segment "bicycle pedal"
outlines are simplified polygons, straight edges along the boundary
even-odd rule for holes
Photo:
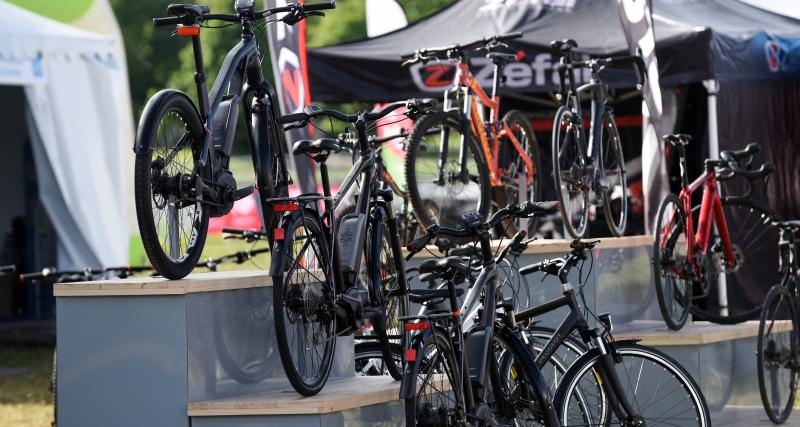
[[[237,201],[245,198],[254,193],[254,187],[252,186],[247,186],[249,187],[245,187],[235,190],[233,197],[234,201]]]

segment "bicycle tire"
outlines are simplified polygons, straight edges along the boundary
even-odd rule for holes
[[[680,260],[676,260],[675,252],[683,253],[684,262],[686,262],[686,243],[689,238],[686,229],[686,216],[682,202],[675,194],[669,193],[660,203],[656,219],[654,242],[652,252],[653,273],[659,309],[666,324],[671,330],[679,330],[685,325],[691,308],[692,282],[689,277],[680,277],[680,271],[671,277],[666,269],[670,266],[678,264]],[[670,227],[667,233],[661,230],[665,227]],[[684,269],[682,273],[685,275],[689,273]],[[672,283],[682,280],[682,284]],[[664,256],[668,253],[669,259]]]
[[[605,219],[612,236],[620,238],[624,235],[627,223],[628,195],[624,156],[619,133],[612,114],[607,111],[603,117],[602,136],[598,152],[599,156],[598,163],[600,174],[604,180],[608,180],[609,169],[615,169],[618,175],[613,186],[606,188],[601,188],[599,192],[602,202]],[[608,140],[605,136],[610,136],[611,140],[606,147]]]
[[[776,212],[764,204],[755,200],[732,197],[722,199],[722,207],[736,258],[740,257],[736,271],[726,273],[727,286],[746,292],[753,289],[752,284],[755,279],[760,283],[778,283],[783,280],[779,273],[778,260],[773,251],[765,248],[778,248],[780,230],[775,224],[782,219]],[[705,320],[720,324],[736,324],[749,320],[757,319],[761,311],[761,304],[745,306],[728,305],[728,314],[723,314],[720,306],[713,299],[717,296],[713,292],[718,286],[717,278],[724,258],[720,252],[713,252],[714,245],[712,240],[709,245],[709,251],[706,255],[706,271],[703,275],[702,289],[710,290],[710,294],[704,297],[705,308],[699,306],[697,299],[693,302],[690,310],[695,320]],[[763,301],[768,289],[748,299],[752,301]],[[745,301],[749,298],[737,298],[734,302]]]
[[[195,267],[202,253],[208,228],[209,212],[203,205],[202,194],[196,195],[194,203],[172,197],[170,202],[159,194],[154,194],[153,189],[172,182],[184,172],[194,173],[199,156],[204,133],[204,129],[196,109],[189,98],[181,92],[168,90],[153,96],[144,109],[137,133],[137,146],[148,148],[143,150],[137,150],[134,169],[134,194],[138,226],[144,248],[150,262],[158,273],[168,279],[180,279],[189,274]],[[160,146],[158,141],[165,141],[176,136],[180,138],[173,143],[180,143],[185,136],[191,139],[190,143],[167,163],[167,150],[173,153],[172,146]],[[154,218],[154,208],[160,211],[166,210],[168,218],[163,222]],[[178,165],[180,169],[171,168],[177,161],[190,161],[191,165]],[[168,240],[159,235],[160,226],[165,226]],[[208,178],[208,167],[200,171],[200,178]],[[182,224],[182,213],[192,213],[186,216],[190,224]],[[187,237],[186,250],[182,249],[182,236]],[[168,176],[161,180],[161,170],[167,171]],[[165,156],[155,157],[163,147]],[[159,182],[153,182],[154,173],[158,173]],[[182,225],[190,225],[190,229],[184,231]],[[165,118],[172,121],[162,126]],[[163,247],[162,242],[170,248]]]
[[[354,348],[355,354],[355,370],[356,376],[371,376],[390,375],[384,364],[385,357],[384,354],[384,347],[382,343],[375,341],[368,341],[366,342],[360,342],[356,343]],[[391,353],[396,362],[402,364],[403,352],[402,346],[394,344],[391,348]]]
[[[368,239],[370,243],[367,249],[367,267],[372,285],[372,300],[385,309],[379,319],[374,324],[376,334],[383,349],[386,369],[395,380],[401,380],[403,372],[402,359],[399,364],[393,357],[392,346],[402,345],[402,338],[396,339],[388,338],[393,335],[402,337],[404,333],[402,322],[398,319],[409,314],[409,304],[407,295],[398,294],[400,287],[398,273],[404,266],[401,261],[402,253],[396,253],[394,249],[399,250],[399,242],[396,249],[392,242],[392,238],[397,238],[397,234],[392,232],[389,222],[395,220],[385,212],[380,217],[380,221],[371,222]],[[394,291],[394,297],[387,296]]]
[[[757,344],[757,366],[759,389],[762,403],[767,415],[774,424],[782,424],[787,420],[792,411],[797,389],[798,373],[796,368],[797,358],[800,353],[798,346],[795,297],[785,284],[779,284],[773,286],[767,295],[760,317]],[[790,331],[780,330],[778,335],[773,336],[772,331],[776,321],[775,317],[788,318],[791,326]],[[785,380],[784,376],[776,377],[781,373],[788,374],[788,384],[775,384],[775,380]],[[781,398],[779,387],[787,389],[784,403]],[[768,385],[767,370],[769,370],[770,383]],[[780,310],[785,307],[789,313]]]
[[[572,170],[584,168],[584,157],[579,146],[580,132],[575,123],[572,112],[562,105],[556,113],[552,134],[552,152],[553,174],[557,198],[562,216],[564,229],[568,234],[577,239],[582,238],[587,229],[589,217],[589,206],[588,189],[581,178],[577,186],[569,182],[572,178]],[[574,209],[570,193],[576,194],[576,201]],[[578,220],[577,225],[573,223],[573,219]],[[573,167],[576,160],[579,164]],[[560,142],[564,135],[564,143]],[[566,166],[569,170],[562,171]],[[572,161],[570,157],[576,157]],[[570,178],[566,182],[564,178]]]
[[[668,411],[680,410],[689,413],[683,423],[675,423],[675,417],[665,417],[673,425],[681,425],[706,427],[711,425],[708,408],[700,388],[686,370],[670,357],[656,349],[628,342],[611,343],[622,361],[615,363],[616,372],[623,368],[626,377],[620,377],[620,382],[627,392],[632,391],[636,393],[652,390],[653,385],[659,386],[675,381],[677,386],[669,393],[657,391],[650,399],[627,399],[647,424],[647,419],[656,418],[642,410],[656,410],[666,406]],[[570,402],[575,394],[589,404],[592,400],[582,389],[576,392],[584,375],[588,375],[595,381],[602,355],[596,350],[585,355],[571,366],[558,388],[554,401],[562,426],[586,426],[616,424],[613,420],[602,420],[602,424],[592,422],[590,414],[570,413]],[[659,402],[659,404],[643,408],[638,402]],[[626,363],[633,368],[636,379],[632,382]],[[645,361],[652,365],[652,374],[645,374]],[[641,363],[635,363],[634,358],[641,359]],[[639,389],[643,378],[646,384]],[[685,401],[684,406],[677,406]],[[583,411],[589,408],[585,405]],[[612,411],[612,417],[617,417]]]
[[[435,150],[437,157],[424,156],[423,152],[431,151],[423,140],[426,136],[437,133],[436,129],[449,129],[448,141],[448,152],[457,150],[460,144],[459,140],[452,137],[454,133],[462,135],[462,116],[457,110],[427,115],[417,121],[408,139],[405,161],[406,184],[414,213],[421,226],[426,229],[433,224],[457,227],[461,225],[460,214],[467,211],[476,210],[485,217],[488,215],[491,203],[491,188],[488,167],[482,149],[474,137],[468,138],[468,150],[471,155],[472,163],[467,166],[475,170],[468,170],[471,185],[466,186],[454,175],[461,172],[460,165],[447,164],[460,170],[451,172],[446,178],[448,184],[436,183],[439,171],[438,160],[438,149]],[[477,192],[478,201],[469,199],[465,204],[469,206],[451,206],[457,203],[451,200],[456,188],[461,188],[462,192]],[[428,165],[426,171],[437,175],[437,178],[424,178],[416,166]],[[428,196],[423,196],[423,193],[432,194],[442,193],[443,190],[446,194],[439,198],[438,204]],[[431,180],[435,187],[426,189],[420,188],[423,180]],[[456,212],[450,215],[443,215],[447,209],[455,209]],[[445,188],[434,191],[439,187],[452,184],[452,188]],[[436,160],[437,166],[433,169],[432,160]],[[422,157],[427,157],[428,161],[423,162]],[[457,187],[460,185],[468,188]]]
[[[533,179],[530,185],[525,184],[526,192],[522,193],[520,183],[523,179],[527,180],[527,166],[509,138],[502,137],[498,151],[498,168],[503,175],[499,178],[504,182],[502,188],[495,191],[494,198],[497,207],[503,207],[510,203],[519,203],[525,200],[536,202],[541,200],[541,164],[538,143],[529,119],[524,113],[518,110],[511,110],[504,115],[502,122],[507,124],[533,164]],[[531,218],[514,218],[501,221],[507,237],[513,237],[521,228],[531,236],[535,230],[539,217]]]
[[[272,267],[278,274],[272,276],[273,284],[273,308],[275,319],[275,332],[281,361],[288,379],[296,391],[305,396],[316,395],[324,386],[331,371],[336,340],[336,317],[332,310],[334,292],[331,279],[328,275],[330,270],[327,242],[319,218],[313,213],[303,210],[296,218],[284,226],[284,240],[276,240],[276,253],[273,263],[285,262],[280,268]],[[297,320],[303,323],[302,330],[304,337],[309,332],[305,323],[318,323],[325,328],[311,333],[313,343],[303,341],[296,346],[303,351],[303,355],[295,354],[293,347],[294,339],[290,342],[287,329],[290,323],[297,329]],[[322,348],[319,359],[318,368],[314,370],[314,358],[310,359],[312,372],[306,375],[305,368],[309,364],[304,352],[311,353],[311,358],[321,342]],[[307,283],[292,283],[305,279],[314,279]],[[299,246],[298,254],[294,250]],[[298,265],[304,271],[297,269]]]
[[[548,382],[553,393],[556,391],[558,384],[569,366],[589,350],[584,343],[572,335],[568,335],[553,356],[558,358],[556,362],[550,364],[556,369],[551,373],[554,375],[548,375],[550,372],[545,368],[540,369],[543,375]],[[534,357],[538,355],[555,332],[552,328],[540,326],[530,326],[524,330],[530,339]],[[556,376],[558,369],[563,369],[561,377]]]
[[[458,410],[463,411],[465,407],[463,389],[459,387],[445,386],[442,380],[440,390],[428,385],[431,379],[436,380],[434,370],[441,369],[448,378],[448,382],[453,383],[452,378],[456,378],[455,384],[461,384],[461,371],[456,362],[454,353],[444,332],[436,329],[426,337],[416,350],[416,360],[409,363],[419,363],[420,367],[415,376],[413,369],[406,369],[403,382],[411,381],[411,390],[416,390],[412,397],[404,399],[404,403],[407,427],[415,427],[419,425],[453,425],[456,418],[463,418],[462,414],[458,414]],[[452,393],[453,397],[449,399],[454,407],[433,407],[426,398],[422,403],[420,397],[427,390],[438,391],[437,396],[443,396],[445,392]],[[419,423],[418,421],[423,418],[428,422],[434,417],[441,417],[445,416],[444,420],[433,418],[443,423]],[[421,375],[423,382],[418,381]]]

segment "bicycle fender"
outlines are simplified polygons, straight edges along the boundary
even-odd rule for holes
[[[414,361],[406,361],[403,375],[401,380],[401,384],[399,396],[400,399],[409,399],[414,397],[416,393],[416,380],[421,364],[419,358],[421,357],[424,343],[429,336],[433,334],[435,328],[442,329],[435,326],[432,328],[428,328],[416,334],[413,339],[409,349],[414,351],[418,358]],[[447,333],[443,329],[442,332]],[[404,360],[406,356],[404,353]]]
[[[291,242],[287,242],[285,238],[274,239],[270,270],[269,271],[269,276],[274,277],[281,277],[285,271],[284,261],[288,258],[288,252],[291,248]],[[281,218],[277,228],[275,230],[282,230],[284,233],[293,227],[294,223],[298,221],[302,221],[302,214],[305,212],[310,214],[311,216],[318,217],[317,212],[309,208],[305,208],[292,212],[286,212]],[[274,230],[267,230],[268,233],[275,233]]]
[[[153,127],[159,125],[155,121],[162,106],[170,97],[175,96],[184,97],[193,107],[198,119],[202,125],[203,121],[195,104],[188,95],[183,92],[176,89],[163,89],[151,97],[143,110],[137,131],[136,138],[134,143],[133,150],[136,154],[144,154],[150,151],[149,142],[149,136]]]

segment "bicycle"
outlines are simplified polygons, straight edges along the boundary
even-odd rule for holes
[[[773,253],[764,253],[761,248],[778,246],[778,215],[764,204],[750,197],[754,181],[767,176],[775,170],[774,165],[766,164],[755,170],[750,170],[754,155],[760,150],[757,144],[750,144],[742,151],[722,151],[718,160],[706,159],[703,174],[690,184],[687,175],[685,146],[692,140],[688,134],[667,135],[662,140],[677,149],[680,158],[681,190],[679,195],[669,194],[661,201],[656,218],[652,260],[658,303],[663,318],[670,329],[677,330],[684,326],[690,312],[697,318],[723,324],[732,324],[756,318],[762,307],[727,306],[727,289],[734,286],[744,289],[751,285],[736,278],[761,277],[779,271]],[[721,196],[718,182],[730,180],[737,177],[746,178],[748,187],[743,195]],[[702,204],[696,208],[692,208],[692,194],[702,186],[703,190]],[[694,300],[705,302],[706,308],[699,307]],[[712,225],[716,226],[717,236],[712,236]]]
[[[518,337],[514,328],[501,322],[495,307],[498,300],[497,267],[491,246],[490,231],[511,216],[526,217],[557,210],[554,203],[527,203],[511,204],[499,210],[486,220],[476,210],[463,214],[463,228],[429,226],[425,234],[408,245],[409,258],[421,250],[434,238],[439,245],[446,245],[442,238],[479,240],[482,265],[480,274],[465,296],[463,305],[458,304],[459,293],[453,280],[445,281],[446,289],[411,289],[409,296],[410,301],[421,304],[442,298],[450,305],[444,309],[431,309],[421,314],[403,317],[404,330],[414,334],[405,354],[407,363],[399,397],[405,401],[406,425],[493,425],[497,423],[518,423],[520,419],[539,422],[551,427],[559,425],[552,403],[550,388],[534,362],[525,342]],[[445,259],[440,262],[462,272],[464,268],[457,259]],[[503,367],[513,367],[513,375],[502,371],[496,354],[502,354]],[[464,328],[466,321],[475,313],[479,316],[468,328]],[[521,232],[514,237],[517,244],[526,233]]]
[[[530,274],[538,271],[557,276],[561,285],[563,296],[538,306],[518,312],[514,316],[517,322],[525,322],[535,317],[565,306],[570,311],[550,339],[536,356],[535,366],[541,367],[562,344],[565,339],[576,332],[590,349],[570,366],[559,383],[554,400],[555,408],[562,426],[614,425],[633,426],[663,423],[671,425],[709,426],[711,422],[706,402],[698,386],[684,368],[668,356],[657,350],[639,344],[634,340],[615,341],[612,334],[613,326],[610,313],[595,315],[584,304],[582,309],[578,296],[583,300],[583,264],[597,243],[575,240],[570,245],[572,250],[564,257],[540,262],[521,268],[521,274]],[[577,289],[568,279],[571,269],[579,268]],[[597,321],[597,328],[590,327],[583,311],[587,312]]]
[[[605,86],[600,74],[608,65],[624,63],[634,63],[639,79],[638,87],[642,86],[646,74],[643,59],[635,55],[631,56],[600,58],[578,61],[573,60],[573,50],[578,44],[572,39],[551,42],[551,47],[562,57],[558,66],[559,82],[559,92],[557,97],[562,103],[555,116],[552,134],[552,151],[553,173],[558,201],[560,202],[564,228],[574,239],[584,237],[589,220],[590,192],[599,198],[609,230],[614,237],[624,236],[628,215],[627,208],[628,198],[625,165],[622,147],[612,108],[608,103]],[[588,91],[591,95],[591,119],[588,139],[581,106],[581,96]],[[591,80],[578,88],[574,69],[587,68],[591,70]]]
[[[522,37],[521,32],[483,38],[467,44],[417,50],[414,54],[403,56],[405,66],[433,61],[446,60],[455,63],[456,71],[452,86],[444,92],[443,112],[426,117],[416,123],[409,137],[406,158],[406,178],[412,206],[419,223],[425,228],[435,223],[441,226],[459,224],[459,212],[476,210],[486,217],[492,200],[499,207],[511,203],[541,200],[540,163],[538,145],[529,119],[519,110],[508,111],[500,120],[500,86],[503,80],[503,69],[506,64],[518,60],[516,55],[498,50],[507,46],[504,42]],[[484,50],[494,65],[494,73],[491,97],[485,92],[471,72],[468,56],[471,50]],[[503,226],[510,238],[520,229],[532,234],[536,222],[532,217],[523,225],[520,218],[508,218]],[[452,98],[461,103],[461,111]]]
[[[785,423],[792,411],[795,400],[800,369],[800,351],[797,332],[800,321],[798,310],[800,299],[796,245],[795,235],[800,229],[800,221],[785,221],[776,224],[781,230],[779,245],[780,272],[784,275],[782,280],[771,288],[766,297],[760,316],[757,346],[757,365],[759,389],[763,406],[770,420],[776,424]]]
[[[276,336],[283,366],[289,380],[297,392],[306,396],[318,393],[326,382],[332,363],[336,337],[360,331],[371,320],[375,335],[360,338],[379,340],[384,350],[384,361],[390,374],[399,380],[403,367],[396,363],[391,352],[392,344],[400,341],[402,333],[397,319],[408,312],[404,263],[392,206],[393,193],[382,180],[382,165],[377,156],[378,148],[369,142],[370,124],[405,106],[406,115],[412,117],[424,114],[428,108],[436,104],[435,100],[411,100],[391,104],[379,111],[350,115],[313,106],[307,108],[305,112],[282,116],[280,122],[290,125],[285,129],[306,126],[313,118],[326,117],[354,124],[358,136],[357,159],[334,198],[331,194],[326,159],[343,149],[341,140],[327,138],[298,141],[293,148],[294,155],[307,155],[319,165],[323,194],[305,194],[295,197],[276,199],[274,209],[284,214],[274,232],[275,245],[270,271],[273,287]],[[355,211],[336,220],[333,213],[348,191],[360,177],[360,188]],[[317,209],[320,201],[324,210]]]
[[[256,32],[277,20],[291,26],[310,16],[323,16],[322,10],[335,8],[335,2],[314,4],[293,3],[279,7],[256,12],[255,0],[236,0],[235,5],[236,14],[210,14],[210,7],[186,4],[173,4],[167,7],[168,17],[152,19],[155,27],[176,26],[175,35],[192,38],[195,66],[195,77],[198,99],[197,105],[183,92],[173,89],[165,89],[154,95],[145,106],[139,124],[135,145],[134,189],[138,225],[144,247],[150,261],[158,273],[169,279],[182,279],[194,268],[202,252],[206,237],[209,217],[219,217],[230,211],[235,201],[252,194],[253,187],[237,188],[236,182],[228,167],[241,105],[256,178],[256,182],[265,229],[272,230],[278,218],[271,208],[270,198],[287,196],[290,181],[283,152],[285,137],[277,121],[278,112],[276,91],[262,75],[260,49],[256,40]],[[228,54],[209,93],[207,85],[200,36],[201,28],[219,28],[207,26],[212,20],[240,26],[242,31],[241,40]]]

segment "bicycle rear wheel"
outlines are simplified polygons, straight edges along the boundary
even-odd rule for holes
[[[614,364],[614,369],[628,401],[646,425],[689,426],[709,426],[711,422],[704,398],[698,386],[687,372],[678,363],[658,350],[632,343],[611,343],[620,357],[620,362]],[[627,425],[630,420],[620,420],[616,414],[610,413],[611,419],[606,419],[603,402],[608,398],[597,392],[597,375],[601,371],[602,355],[595,351],[584,356],[571,366],[559,386],[555,399],[556,410],[563,426]]]
[[[462,127],[461,114],[455,111],[426,115],[416,123],[408,139],[408,146],[406,151],[405,170],[409,196],[417,220],[425,229],[434,223],[442,226],[457,227],[461,226],[461,215],[468,211],[477,211],[486,217],[491,204],[491,188],[487,164],[480,146],[474,137],[467,138],[466,151],[467,160],[465,170],[461,167],[459,154],[461,149]],[[445,163],[440,165],[442,152],[446,144]]]
[[[334,292],[330,276],[329,255],[322,227],[317,216],[304,211],[301,217],[290,223],[284,230],[284,240],[277,240],[273,263],[284,262],[280,268],[272,267],[272,271],[279,271],[278,275],[273,276],[273,295],[276,339],[283,367],[290,382],[297,392],[306,396],[317,394],[326,382],[332,365],[336,339],[336,317],[333,311]]]
[[[501,120],[511,129],[511,135],[506,135],[501,133],[498,154],[498,165],[501,175],[502,187],[495,192],[494,200],[499,207],[503,207],[509,203],[515,204],[527,201],[537,202],[541,200],[541,170],[538,144],[529,119],[521,111],[511,110]],[[512,218],[502,222],[507,237],[511,237],[520,230],[524,230],[530,235],[535,229],[537,218]],[[530,169],[520,151],[526,155],[531,163]],[[532,181],[528,183],[529,171],[532,176]],[[512,135],[520,147],[510,139]]]
[[[795,401],[798,373],[800,350],[798,346],[795,298],[787,286],[780,284],[772,287],[766,298],[761,314],[757,346],[757,365],[759,388],[762,402],[769,419],[777,424],[782,424],[790,415]]]
[[[203,204],[203,196],[198,181],[208,178],[207,168],[198,169],[197,165],[204,132],[198,115],[189,98],[176,91],[167,95],[154,97],[144,110],[137,135],[137,145],[149,148],[137,153],[134,168],[134,194],[138,226],[145,251],[151,263],[158,273],[169,279],[180,279],[189,274],[195,267],[203,249],[208,228],[209,212]]]
[[[782,282],[778,258],[774,253],[778,245],[781,230],[774,224],[781,219],[770,207],[755,200],[735,198],[723,199],[721,203],[733,249],[736,266],[732,268],[726,266],[727,261],[720,238],[715,236],[711,241],[703,263],[705,268],[699,296],[696,289],[691,309],[694,318],[724,324],[733,324],[758,318],[761,311],[761,304],[769,289],[755,284],[773,284]],[[720,278],[724,278],[727,291],[727,307],[721,304],[719,297]]]
[[[619,134],[612,114],[607,112],[603,117],[602,130],[602,137],[600,146],[598,164],[601,178],[597,185],[603,205],[604,216],[611,234],[616,237],[624,236],[627,220],[628,199],[626,174],[624,157]]]
[[[355,372],[357,376],[373,376],[390,375],[384,362],[384,348],[381,343],[374,341],[360,342],[355,344]],[[391,354],[396,364],[402,365],[402,346],[394,344],[391,348]]]
[[[405,370],[407,377],[403,378],[404,383],[411,381],[411,389],[416,391],[411,398],[405,399],[406,427],[457,425],[462,420],[465,407],[463,392],[461,385],[461,372],[458,366],[452,349],[446,336],[440,330],[434,330],[416,351],[416,360],[408,363],[420,364],[416,375],[411,375],[414,371],[410,369]]]
[[[686,217],[681,200],[675,194],[668,194],[661,202],[656,219],[652,261],[659,308],[662,316],[668,327],[673,330],[680,330],[687,320],[691,305],[692,283],[687,256],[687,247],[688,237],[686,227]]]
[[[552,145],[552,151],[553,173],[558,201],[562,215],[565,232],[575,238],[581,238],[585,233],[589,218],[589,194],[588,177],[586,171],[585,156],[582,150],[579,127],[583,124],[576,123],[571,111],[563,106],[557,112],[554,123]]]

